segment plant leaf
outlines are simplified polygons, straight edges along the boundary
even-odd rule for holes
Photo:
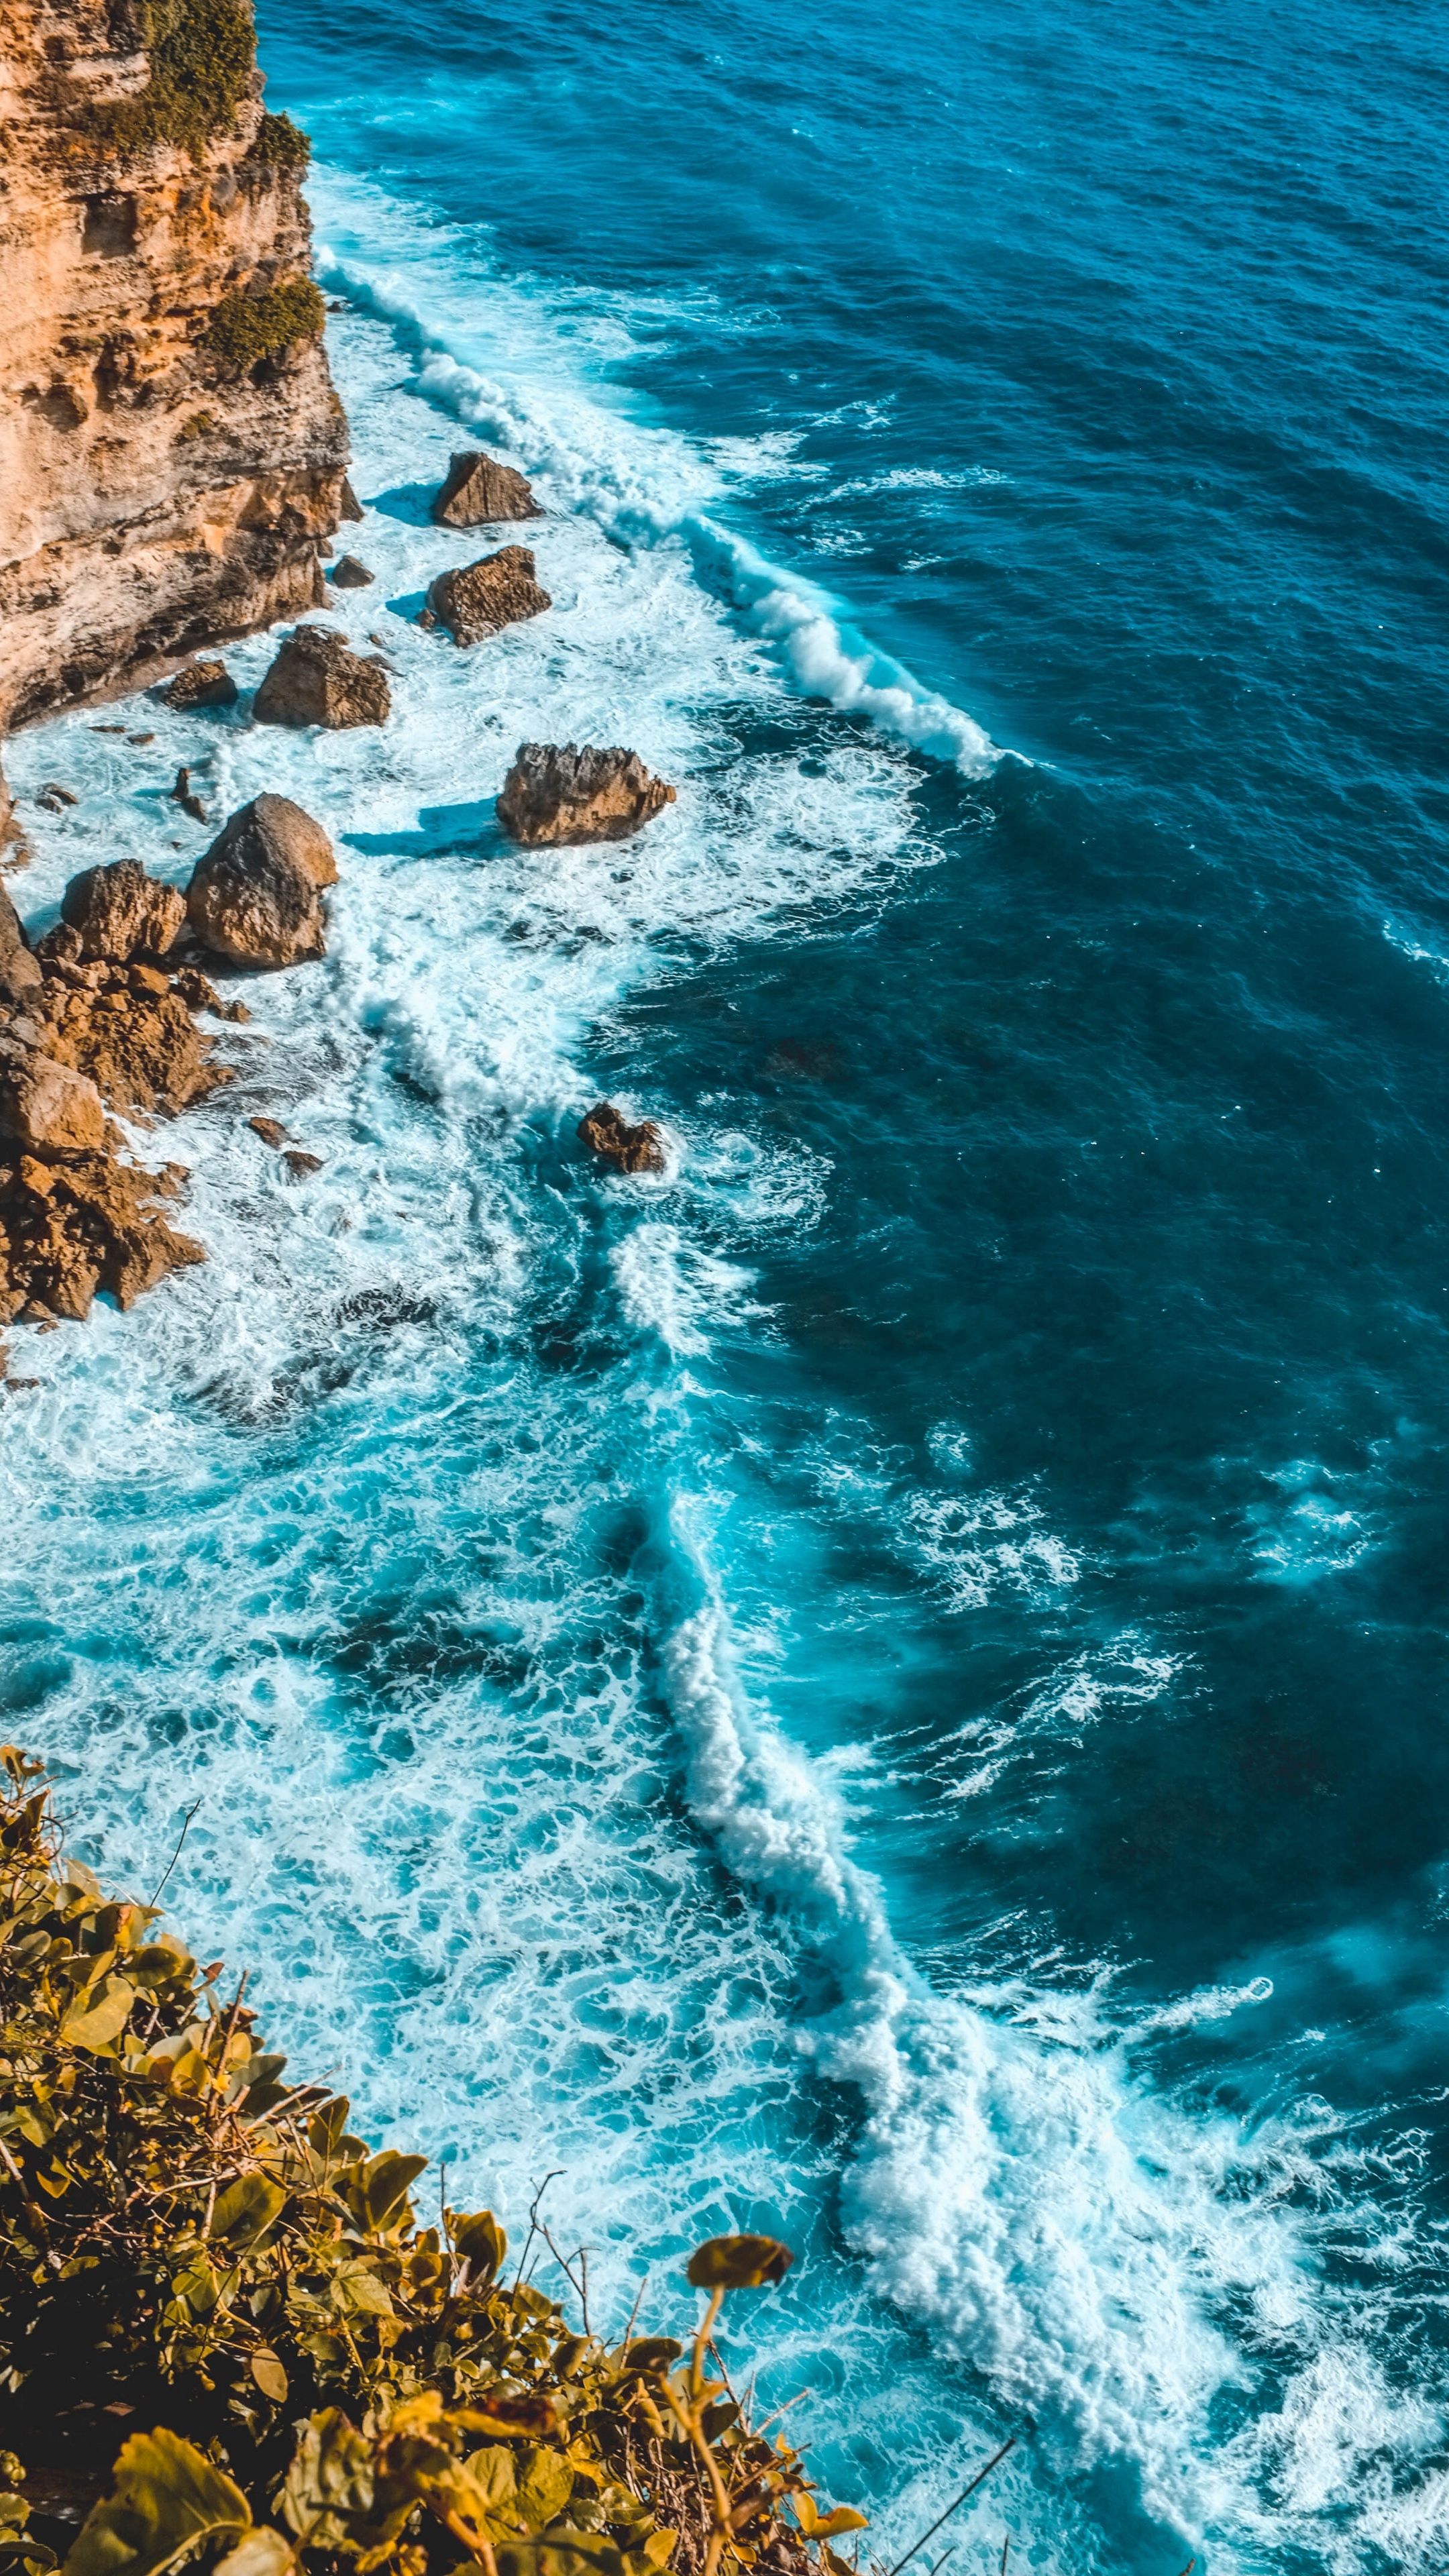
[[[286,2192],[268,2177],[254,2170],[238,2178],[217,2197],[209,2233],[212,2240],[225,2239],[229,2247],[241,2251],[257,2243],[285,2206]]]
[[[776,2239],[760,2235],[742,2234],[714,2238],[699,2246],[688,2264],[687,2277],[692,2286],[711,2290],[774,2285],[782,2279],[794,2260],[792,2252]]]
[[[245,2494],[197,2449],[162,2427],[151,2434],[133,2434],[121,2448],[115,2467],[116,2491],[92,2510],[65,2563],[66,2576],[156,2576],[206,2537],[246,2532],[252,2520]]]
[[[285,2369],[275,2352],[264,2348],[254,2353],[251,2358],[251,2374],[256,2384],[265,2396],[279,2404],[285,2402],[288,2391],[288,2383]]]
[[[282,2535],[269,2526],[255,2526],[244,2534],[239,2543],[218,2562],[212,2576],[283,2576],[295,2564],[293,2549]]]

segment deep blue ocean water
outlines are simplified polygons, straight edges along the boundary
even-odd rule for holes
[[[293,741],[144,707],[149,753],[68,720],[9,747],[15,786],[81,784],[73,817],[32,812],[36,923],[74,868],[124,846],[185,873],[165,789],[178,757],[200,764],[217,808],[280,784],[328,819],[344,859],[329,963],[256,992],[238,1088],[178,1134],[211,1260],[130,1316],[27,1341],[4,1423],[6,1724],[54,1762],[86,1850],[146,1892],[200,1798],[167,1901],[195,1939],[250,1962],[277,2038],[517,2224],[541,2175],[622,2319],[646,2259],[657,2313],[678,2313],[680,2249],[724,2224],[778,2227],[801,2253],[787,2290],[736,2325],[772,2399],[796,2386],[821,2480],[871,2508],[888,2565],[1008,2429],[1024,2442],[956,2532],[956,2567],[998,2565],[1004,2533],[1041,2569],[1365,2571],[1449,2565],[1445,1943],[1449,1907],[1449,874],[1446,869],[1445,27],[1427,5],[835,6],[382,7],[267,1],[260,18],[271,96],[311,128],[319,254],[378,588],[336,608],[395,657],[398,713],[386,736]],[[475,549],[428,527],[426,498],[462,437],[480,434],[536,476],[551,617],[460,657],[410,623],[432,570]],[[680,803],[625,852],[522,858],[499,840],[490,802],[521,737],[628,740],[680,782]],[[602,1091],[667,1123],[668,1180],[600,1184],[572,1132]],[[240,1113],[268,1107],[327,1159],[309,1191],[285,1190]]]

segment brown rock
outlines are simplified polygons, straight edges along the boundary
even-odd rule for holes
[[[216,53],[189,134],[179,143],[145,129],[173,74],[146,45],[194,41],[206,11],[103,5],[103,0],[3,0],[5,187],[0,256],[0,730],[153,676],[197,646],[296,615],[316,600],[316,545],[336,527],[348,438],[320,338],[272,330],[250,368],[228,363],[225,342],[239,317],[262,332],[305,281],[311,251],[301,172],[258,155],[262,87],[251,64]]]
[[[200,797],[191,787],[191,770],[183,764],[178,769],[171,796],[193,820],[204,823],[208,820],[206,809]]]
[[[233,706],[238,700],[238,687],[221,658],[197,660],[179,672],[160,693],[163,702],[177,713]]]
[[[361,523],[364,517],[364,513],[351,484],[349,478],[343,477],[339,510],[339,518],[344,521]]]
[[[185,1002],[162,975],[133,966],[112,971],[100,989],[59,984],[50,997],[53,1031],[48,1048],[56,1061],[87,1077],[110,1108],[131,1113],[178,1112],[233,1078],[232,1069],[212,1062],[212,1042],[197,1029]]]
[[[18,914],[8,893],[0,885],[0,1001],[12,1005],[26,1005],[40,992],[43,981],[42,970],[29,949]]]
[[[675,798],[675,788],[649,772],[637,754],[622,748],[527,743],[520,747],[497,803],[498,819],[514,839],[528,846],[607,842],[628,838]]]
[[[287,798],[264,794],[236,812],[198,863],[188,889],[186,913],[202,945],[242,965],[280,967],[322,956],[326,949],[320,889],[336,881],[336,865],[330,842],[319,824]]]
[[[239,1001],[225,1002],[208,977],[197,967],[188,965],[176,970],[171,979],[171,987],[191,1011],[204,1011],[225,1021],[240,1024],[248,1022],[251,1015],[246,1005]]]
[[[339,559],[330,575],[331,580],[338,589],[358,589],[373,585],[375,575],[354,555],[345,552]]]
[[[179,889],[150,878],[137,860],[123,859],[76,875],[67,885],[61,905],[63,923],[79,934],[81,959],[122,962],[139,955],[163,955],[172,947],[185,919],[185,899]]]
[[[377,658],[358,656],[333,629],[311,625],[299,627],[283,645],[257,692],[253,710],[256,720],[300,727],[314,725],[337,729],[385,722],[390,711],[390,694],[385,667]]]
[[[467,450],[454,453],[446,480],[433,501],[431,515],[437,524],[463,528],[495,522],[523,520],[541,514],[525,476],[482,451]]]
[[[290,1148],[283,1153],[282,1160],[290,1179],[299,1180],[308,1177],[324,1168],[322,1159],[311,1153],[297,1148]]]
[[[603,1160],[624,1173],[661,1173],[667,1168],[661,1130],[655,1121],[646,1120],[630,1125],[615,1104],[604,1102],[598,1104],[580,1121],[577,1132],[581,1140]]]
[[[458,646],[469,646],[513,623],[541,614],[551,606],[551,597],[535,580],[535,560],[531,549],[514,544],[463,568],[446,570],[431,583],[426,602],[436,621],[445,626]]]
[[[254,1116],[248,1122],[249,1127],[267,1145],[275,1150],[279,1150],[288,1143],[288,1132],[279,1121],[265,1116]]]
[[[100,1095],[94,1083],[51,1057],[8,1041],[0,1041],[0,1136],[31,1153],[47,1157],[92,1152],[101,1146],[106,1131]]]
[[[98,1289],[106,1289],[124,1310],[169,1272],[204,1260],[202,1246],[174,1231],[155,1205],[158,1198],[174,1196],[181,1175],[174,1166],[160,1176],[119,1161],[112,1152],[101,1150],[62,1164],[42,1163],[23,1153],[0,1164],[0,1316],[84,1318]]]

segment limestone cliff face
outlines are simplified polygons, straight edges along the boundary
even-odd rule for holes
[[[299,189],[306,147],[285,119],[263,116],[248,0],[0,0],[0,729],[134,682],[197,646],[312,605],[319,598],[318,543],[337,527],[347,431],[320,340],[322,303],[308,276],[309,228]]]

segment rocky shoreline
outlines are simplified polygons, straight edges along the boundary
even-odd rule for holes
[[[0,243],[0,360],[12,399],[0,415],[0,730],[153,683],[174,713],[233,709],[240,693],[223,660],[205,648],[328,602],[322,561],[341,522],[364,516],[347,479],[348,433],[321,342],[322,301],[310,279],[304,136],[263,109],[250,32],[224,80],[198,49],[209,21],[204,0],[180,0],[150,50],[98,0],[19,0],[0,65],[0,175],[11,219]],[[67,885],[60,923],[34,941],[0,885],[0,1322],[81,1320],[99,1293],[122,1306],[205,1252],[172,1222],[187,1170],[138,1162],[124,1127],[177,1116],[233,1078],[216,1051],[221,1028],[250,1014],[219,995],[207,971],[276,972],[326,954],[325,894],[339,873],[328,834],[290,798],[263,793],[228,817],[181,890],[122,854]],[[676,795],[627,747],[523,742],[496,803],[499,825],[523,848],[615,842],[643,829]],[[388,663],[311,618],[286,633],[250,705],[250,722],[294,729],[386,725],[392,712]],[[418,622],[462,652],[552,608],[529,546],[511,542],[432,579]],[[542,515],[525,476],[479,448],[456,452],[430,509],[438,528],[490,530]],[[579,1124],[578,1136],[601,1165],[624,1174],[666,1169],[661,1131],[601,1101]],[[0,875],[22,869],[26,855],[9,794],[0,779]],[[368,565],[345,554],[330,572],[336,590],[370,586]],[[195,821],[207,814],[184,767],[171,793]],[[293,1178],[320,1166],[277,1133]],[[74,799],[58,780],[40,792],[58,811]]]

